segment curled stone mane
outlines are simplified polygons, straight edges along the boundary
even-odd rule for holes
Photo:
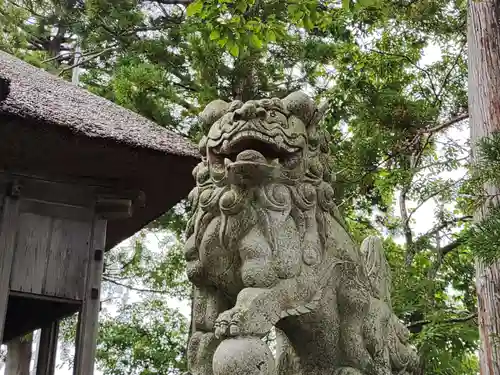
[[[201,162],[192,172],[197,184],[189,196],[192,215],[187,225],[185,250],[188,274],[195,287],[193,310],[193,331],[188,350],[189,369],[193,375],[227,375],[235,373],[292,375],[296,373],[326,375],[366,375],[411,374],[417,358],[409,344],[405,330],[393,313],[390,300],[390,271],[379,239],[370,236],[359,248],[350,236],[334,202],[333,174],[329,168],[329,136],[317,126],[325,111],[325,107],[320,108],[305,94],[296,92],[283,99],[265,99],[246,102],[234,101],[230,103],[219,100],[210,103],[199,117],[209,132],[200,142]],[[268,333],[274,325],[282,335],[277,366],[270,359],[270,353],[256,341]],[[248,373],[250,358],[263,365]]]

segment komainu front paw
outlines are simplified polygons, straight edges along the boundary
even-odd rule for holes
[[[280,305],[277,300],[273,289],[253,288],[244,288],[238,295],[236,302],[235,307],[220,314],[215,323],[215,336],[218,338],[240,336],[257,336],[261,337],[265,336],[280,319]]]
[[[254,336],[263,337],[270,331],[273,325],[269,319],[263,314],[258,311],[251,308],[242,308],[237,306],[220,314],[215,323],[215,334],[216,338],[232,337],[239,336]]]

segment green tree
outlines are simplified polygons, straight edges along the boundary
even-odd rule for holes
[[[473,255],[463,238],[471,218],[466,197],[472,186],[467,181],[468,145],[452,132],[466,126],[467,108],[465,41],[465,1],[395,0],[351,1],[204,1],[122,1],[0,0],[1,48],[68,79],[74,60],[74,44],[82,47],[83,86],[196,141],[202,133],[195,116],[210,101],[219,97],[226,100],[285,95],[299,88],[330,102],[330,110],[324,124],[332,134],[332,169],[337,172],[336,190],[338,203],[357,239],[369,233],[383,234],[386,239],[386,251],[394,272],[394,303],[398,314],[413,332],[413,339],[422,356],[422,371],[426,374],[477,374],[477,331]],[[184,263],[170,259],[176,248],[153,255],[141,236],[130,249],[112,250],[106,277],[110,290],[124,286],[146,297],[145,304],[175,296],[186,296],[188,290],[178,276]],[[143,327],[131,321],[133,316],[141,316],[142,304],[120,304],[117,322],[105,320],[101,329],[102,345],[118,335],[124,344]],[[183,203],[148,228],[153,231],[169,230],[180,237],[185,211]],[[146,356],[151,369],[166,368],[151,355],[140,357],[130,354],[127,363],[119,365],[123,372],[132,374],[135,365],[143,370]],[[441,55],[424,65],[422,57],[431,45]],[[431,207],[427,226],[417,225],[416,218]],[[116,363],[99,355],[99,364],[107,371]],[[168,366],[181,366],[180,362],[168,362]],[[154,341],[153,333],[143,336]]]
[[[185,353],[187,334],[187,322],[184,316],[175,310],[168,307],[168,303],[155,298],[147,298],[139,303],[128,303],[121,307],[118,314],[108,318],[104,317],[101,327],[97,352],[99,364],[105,370],[106,374],[115,375],[142,375],[165,374],[178,374],[186,370]]]
[[[471,138],[473,154],[477,164],[483,164],[478,146],[483,142],[483,151],[491,151],[485,153],[494,164],[498,164],[498,135],[500,131],[498,88],[497,82],[500,77],[500,66],[496,62],[500,56],[499,39],[500,28],[497,21],[500,14],[500,2],[494,1],[490,3],[470,3],[468,11],[469,81],[469,107],[471,115]],[[475,247],[476,251],[482,249],[483,257],[478,258],[476,280],[479,305],[479,328],[481,339],[481,344],[479,354],[481,373],[492,375],[500,375],[500,346],[498,342],[498,336],[500,332],[500,306],[497,295],[500,290],[499,280],[500,276],[499,254],[495,250],[500,242],[498,236],[498,230],[490,224],[495,221],[498,223],[498,197],[500,193],[499,184],[494,182],[498,177],[492,181],[488,181],[475,192],[480,204],[476,212],[475,218],[479,224],[479,229],[493,229],[492,233],[487,235],[494,237],[492,245]],[[489,144],[483,140],[491,137],[495,140]],[[492,210],[494,214],[493,219],[488,217]]]

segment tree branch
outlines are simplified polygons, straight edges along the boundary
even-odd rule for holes
[[[28,7],[23,5],[17,4],[15,1],[9,0],[7,2],[12,5],[21,9],[28,11],[32,17],[44,18],[47,17],[35,11],[33,7]]]
[[[133,287],[133,286],[122,283],[104,276],[103,280],[111,283],[115,285],[123,287],[134,291],[147,293],[166,294],[166,292],[165,291],[149,289]]]
[[[465,242],[463,238],[459,238],[454,241],[443,247],[439,246],[436,249],[437,254],[437,258],[429,269],[428,272],[428,278],[432,280],[435,278],[443,262],[446,255],[457,248]]]
[[[30,43],[35,44],[39,49],[43,49],[44,41],[34,34],[29,31],[26,27],[22,27],[17,20],[15,20],[8,12],[2,11],[0,8],[0,14],[2,15],[14,24],[21,31],[25,33],[29,38],[30,39]]]
[[[448,159],[443,161],[432,163],[415,168],[415,172],[418,172],[428,168],[436,167],[445,165],[451,162],[451,161],[456,162],[458,162],[468,160],[470,159],[470,156],[468,155],[461,158],[455,159]]]
[[[59,54],[50,58],[43,60],[42,63],[46,63],[50,62],[54,60],[63,59],[69,59],[77,54],[75,51],[68,51],[67,53],[63,54],[64,53],[59,53]],[[97,56],[103,53],[111,50],[115,48],[116,46],[115,44],[103,50],[102,49],[97,51],[91,51],[84,53],[79,53],[79,57],[81,58],[91,56],[95,54]]]
[[[441,321],[423,320],[418,321],[410,323],[411,324],[406,325],[407,328],[413,328],[420,327],[424,325],[433,324],[442,324],[461,323],[466,322],[471,320],[477,318],[477,313],[475,313],[464,317],[458,318],[453,318]]]
[[[440,194],[456,185],[464,179],[465,178],[460,178],[460,179],[449,184],[441,189],[438,190],[434,192],[421,201],[412,211],[408,216],[408,220],[411,219],[412,215],[425,204],[428,200],[437,196]]]
[[[432,76],[429,71],[421,67],[408,56],[406,55],[395,53],[388,52],[374,49],[368,49],[368,51],[376,53],[387,56],[390,56],[402,58],[406,60],[418,70],[422,72],[425,76],[426,75],[428,79],[433,93],[436,98],[438,97],[438,94],[435,86],[432,79]]]
[[[469,114],[468,113],[464,113],[464,114],[459,115],[448,120],[434,127],[426,129],[423,130],[423,132],[432,134],[438,132],[455,124],[469,118]]]
[[[438,225],[433,228],[423,235],[420,237],[429,237],[433,236],[442,230],[446,228],[451,225],[461,222],[466,222],[471,221],[473,217],[470,215],[465,215],[463,216],[457,217],[449,220],[445,220],[443,221]]]
[[[410,216],[409,217],[406,204],[407,196],[409,190],[409,186],[404,186],[402,189],[399,197],[400,213],[402,219],[403,227],[403,233],[404,233],[407,250],[406,251],[406,265],[410,266],[413,260],[414,254],[414,247],[413,236],[411,228],[409,224]]]
[[[441,248],[441,252],[442,256],[443,257],[454,250],[460,246],[464,243],[465,243],[465,240],[461,238],[456,239],[456,240]]]
[[[411,158],[410,169],[411,170],[413,170],[417,168],[422,158],[422,156],[427,146],[429,145],[431,137],[431,134],[430,134],[426,136],[423,146],[419,147],[415,156]],[[421,143],[419,142],[418,142],[418,136],[414,138],[416,138],[418,143]]]
[[[78,63],[72,64],[72,65],[62,69],[61,70],[57,76],[61,76],[64,72],[71,70],[76,67],[83,65],[92,60],[102,55],[115,49],[116,47],[117,46],[113,46],[102,50],[98,52],[97,52],[88,53],[81,56],[91,56],[86,59],[79,59]]]
[[[451,76],[451,74],[458,64],[460,57],[461,57],[467,42],[463,42],[459,51],[451,67],[448,71],[439,90],[438,94],[440,97],[442,93],[446,87]],[[440,102],[442,102],[441,99]]]

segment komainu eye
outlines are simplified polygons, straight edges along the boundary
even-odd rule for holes
[[[276,111],[273,110],[269,112],[270,116],[271,117],[276,117]]]

